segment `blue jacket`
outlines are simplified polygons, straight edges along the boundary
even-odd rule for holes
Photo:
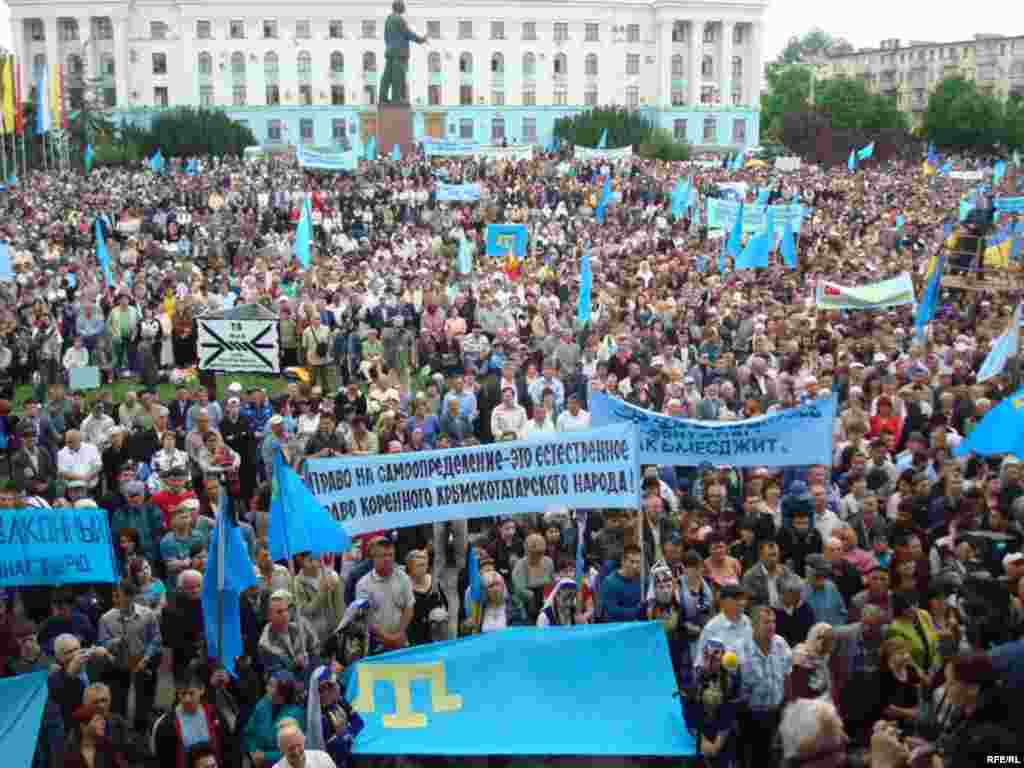
[[[832,580],[826,580],[822,591],[815,590],[808,584],[804,591],[804,600],[814,613],[816,622],[824,622],[836,627],[843,626],[848,623],[848,615],[847,608],[841,595]]]
[[[295,718],[304,732],[306,728],[306,716],[305,709],[296,705],[283,705],[275,715],[270,695],[265,695],[258,702],[249,717],[242,734],[242,741],[245,754],[256,752],[263,752],[265,756],[265,765],[272,765],[282,758],[277,746],[277,726],[284,718]]]
[[[602,581],[599,594],[602,616],[606,621],[633,621],[642,618],[644,611],[641,594],[641,582],[639,578],[628,581],[624,579],[619,571],[615,570]]]

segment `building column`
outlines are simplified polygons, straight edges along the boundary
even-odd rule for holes
[[[720,102],[722,107],[729,109],[732,105],[732,67],[734,23],[730,21],[721,23],[722,42],[720,47],[722,60],[719,78]]]
[[[663,19],[660,24],[658,39],[659,54],[658,59],[660,71],[659,86],[656,104],[661,107],[669,109],[672,105],[671,99],[672,85],[672,64],[673,48],[672,37],[673,21]]]
[[[747,105],[755,109],[759,107],[762,79],[763,23],[758,20],[750,23],[749,27],[750,33],[750,42],[748,46],[750,53],[746,66],[748,87],[745,88],[744,99]]]
[[[93,65],[96,58],[96,43],[92,39],[91,17],[77,17],[76,22],[78,26],[79,42],[80,48],[78,52],[82,59],[83,69],[83,81],[87,81],[97,75],[97,67]],[[65,79],[69,73],[65,71]]]
[[[701,88],[702,84],[701,67],[705,20],[690,20],[690,64],[688,72],[689,100],[691,105],[699,105],[701,100]]]
[[[11,20],[11,45],[20,73],[20,85],[23,101],[28,99],[32,82],[32,63],[31,58],[27,53],[27,47],[24,40],[24,21],[20,19]],[[17,72],[12,73],[13,78],[17,76]]]
[[[193,51],[193,44],[195,32],[195,21],[189,15],[183,15],[179,27],[180,45],[168,49],[168,69],[169,101],[171,106],[186,105],[198,106],[198,64]],[[184,73],[184,77],[171,76],[175,72]]]
[[[46,74],[48,86],[46,87],[51,87],[52,80],[55,76],[55,65],[60,64],[58,36],[58,26],[56,16],[52,16],[44,20],[45,30],[45,41],[47,70]]]
[[[131,67],[128,50],[128,25],[127,18],[122,16],[112,16],[111,21],[113,29],[115,84],[115,96],[117,108],[127,108],[130,103],[128,73]]]

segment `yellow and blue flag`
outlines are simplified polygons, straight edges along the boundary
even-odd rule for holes
[[[315,556],[348,552],[351,547],[351,539],[343,527],[317,499],[295,471],[285,461],[279,449],[275,456],[273,468],[271,504],[268,537],[271,558],[276,561],[287,560],[300,553],[309,552]]]
[[[972,453],[983,456],[1010,454],[1018,456],[1024,455],[1024,388],[1020,388],[997,406],[988,412],[968,436],[953,451],[954,456],[959,457],[968,455]]]

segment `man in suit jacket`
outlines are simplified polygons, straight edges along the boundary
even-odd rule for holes
[[[169,427],[176,432],[181,439],[183,439],[187,431],[186,423],[189,410],[192,404],[188,397],[188,392],[187,388],[183,386],[179,386],[176,395],[176,399],[172,401],[169,407]]]
[[[53,482],[57,476],[57,465],[53,454],[45,447],[38,444],[35,426],[28,422],[20,424],[21,447],[12,455],[12,478],[18,490],[28,495],[34,495],[48,498],[52,498]]]
[[[748,570],[742,580],[742,586],[751,595],[753,604],[769,605],[773,607],[780,607],[783,589],[782,584],[793,575],[790,569],[780,563],[780,548],[774,539],[769,538],[760,540],[758,547],[759,562]]]

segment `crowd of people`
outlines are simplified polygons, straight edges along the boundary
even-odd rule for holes
[[[1024,472],[1016,456],[955,458],[953,449],[1011,389],[1008,375],[977,383],[980,362],[1010,321],[1016,294],[946,289],[926,338],[915,336],[912,308],[824,313],[814,307],[819,279],[860,286],[907,271],[922,288],[930,256],[943,248],[966,270],[983,234],[966,221],[948,241],[942,227],[976,185],[897,163],[833,170],[807,166],[793,172],[662,163],[637,157],[614,163],[546,153],[518,162],[428,158],[421,154],[362,166],[358,175],[312,175],[284,157],[256,163],[203,157],[195,174],[173,159],[166,174],[139,168],[29,174],[0,198],[16,279],[0,285],[0,439],[8,467],[0,507],[98,507],[107,511],[118,557],[118,584],[18,588],[0,599],[0,662],[4,675],[49,670],[49,696],[36,755],[37,767],[151,765],[168,768],[349,766],[363,722],[345,699],[345,671],[364,655],[520,625],[546,627],[615,621],[662,622],[684,713],[702,761],[719,768],[779,763],[824,767],[859,758],[874,767],[979,765],[979,754],[1022,754],[1009,703],[1019,690],[1024,618]],[[268,549],[269,473],[278,450],[300,471],[305,459],[441,449],[590,428],[588,400],[595,391],[668,415],[713,421],[739,420],[833,395],[839,402],[832,466],[739,469],[725,465],[643,467],[642,509],[577,512],[558,505],[520,516],[381,531],[361,539],[352,551],[274,563]],[[805,205],[796,266],[736,271],[702,213],[726,182],[745,182],[748,198]],[[207,655],[200,595],[220,494],[226,493],[257,573],[241,604],[244,651],[233,677]],[[279,314],[282,377],[247,384],[197,371],[197,317],[254,302]],[[485,226],[506,221],[527,224],[530,250],[522,262],[487,256]],[[315,239],[313,265],[304,271],[291,250],[305,197],[311,199]],[[438,204],[433,190],[439,174],[451,183],[478,181],[485,192],[477,204]],[[582,252],[589,250],[594,278],[590,322],[576,322]],[[479,617],[465,616],[469,548],[476,553],[484,592]],[[679,218],[672,215],[672,190],[684,175],[700,192]],[[75,367],[99,368],[98,391],[70,387]],[[602,224],[594,218],[605,177],[617,192]],[[1010,190],[1010,181],[975,194],[979,211]],[[112,258],[110,285],[96,257],[99,237]],[[458,268],[462,239],[469,241],[472,269]],[[578,543],[587,567],[577,578]]]

